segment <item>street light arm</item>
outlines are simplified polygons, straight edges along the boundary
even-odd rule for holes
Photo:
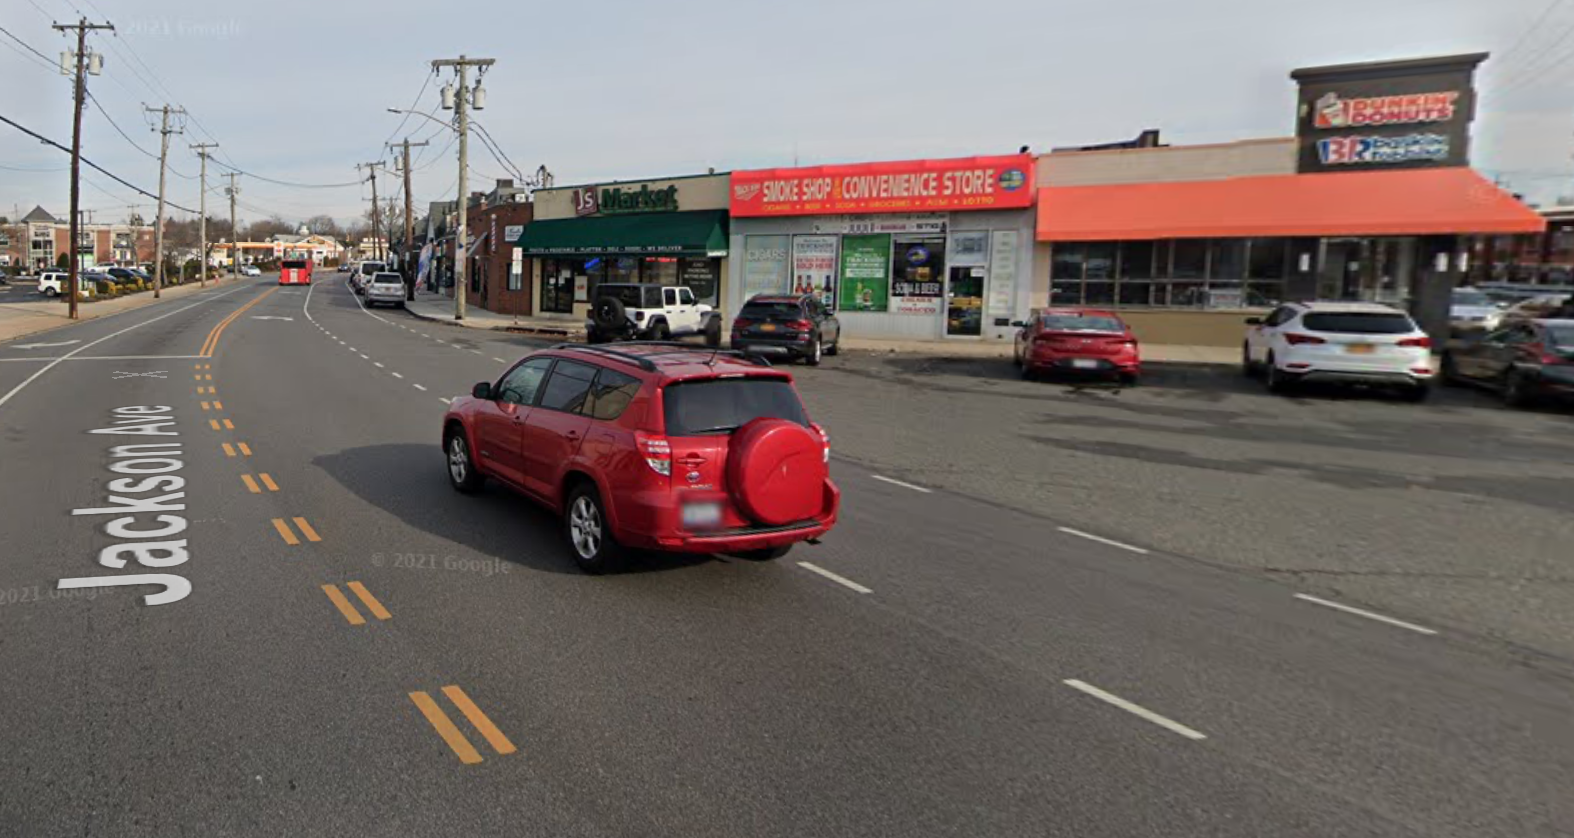
[[[404,110],[390,107],[386,109],[389,113],[416,115],[420,116],[437,123],[451,130],[457,131],[457,128],[448,122],[439,119],[429,114],[423,112],[411,110]]]

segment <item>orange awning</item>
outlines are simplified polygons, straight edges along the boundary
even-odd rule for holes
[[[1049,187],[1039,189],[1036,239],[1040,241],[1093,241],[1180,238],[1282,236],[1371,236],[1539,233],[1546,227],[1543,217],[1469,168],[1436,168],[1349,173],[1256,176],[1204,181]]]

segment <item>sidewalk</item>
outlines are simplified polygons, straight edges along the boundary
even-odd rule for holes
[[[7,341],[42,333],[74,323],[83,322],[172,300],[179,299],[204,290],[200,284],[194,282],[163,289],[161,298],[155,298],[150,290],[123,297],[79,302],[79,319],[75,321],[68,318],[69,304],[64,300],[47,298],[36,294],[36,286],[24,284],[11,286],[10,296],[15,297],[25,295],[30,297],[0,305],[0,341]],[[249,278],[241,277],[237,279],[208,280],[207,289],[222,285],[228,287]]]
[[[464,327],[540,335],[573,340],[583,340],[585,335],[582,321],[574,319],[560,319],[500,314],[482,309],[472,303],[467,304],[465,321],[454,321],[454,299],[442,295],[417,292],[415,300],[406,302],[405,307],[410,314],[421,319]]]
[[[472,305],[467,306],[465,321],[455,322],[453,314],[454,301],[446,296],[417,293],[417,299],[406,303],[406,309],[417,318],[463,327],[542,335],[572,340],[584,340],[584,329],[582,322],[538,317],[496,314]],[[1005,340],[987,342],[964,340],[891,340],[847,337],[842,348],[859,351],[961,358],[1010,358],[1013,351],[1012,342]],[[1216,365],[1237,365],[1240,360],[1239,348],[1224,347],[1144,344],[1141,349],[1144,362]]]

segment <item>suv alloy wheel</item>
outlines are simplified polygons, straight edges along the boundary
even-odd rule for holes
[[[811,339],[810,351],[805,357],[806,364],[810,366],[819,366],[822,360],[823,350],[822,342],[817,334]]]
[[[588,482],[583,482],[570,493],[567,505],[567,513],[564,517],[565,532],[578,567],[587,574],[598,575],[621,569],[622,550],[615,540],[609,527],[603,505],[595,486]]]
[[[478,492],[484,482],[484,476],[477,471],[464,434],[461,430],[451,428],[445,443],[449,478],[453,488],[462,493],[469,494]]]

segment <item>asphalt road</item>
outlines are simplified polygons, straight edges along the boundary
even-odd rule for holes
[[[1143,459],[1110,449],[1090,455],[1056,443],[1074,428],[1117,434],[1109,422],[1038,422],[1033,441],[1007,406],[1074,416],[1084,396],[956,371],[901,370],[880,357],[841,357],[799,378],[809,408],[832,432],[845,518],[824,543],[773,562],[644,556],[624,575],[591,579],[573,571],[552,518],[495,488],[469,498],[449,490],[436,434],[445,399],[495,375],[534,344],[516,336],[447,328],[384,310],[368,314],[332,276],[307,291],[267,283],[226,288],[48,333],[60,346],[24,350],[0,343],[0,499],[7,559],[0,567],[0,814],[2,835],[1079,836],[1554,836],[1574,825],[1574,710],[1567,673],[1457,626],[1398,625],[1293,596],[1306,589],[1232,563],[1232,548],[1155,537],[1149,499],[1123,520],[1079,513],[1076,482],[1058,471],[1022,485],[1022,469],[1047,462],[1088,470],[1087,497],[1107,496],[1112,478],[1096,462]],[[190,560],[158,569],[191,583],[183,600],[148,606],[149,585],[57,590],[57,580],[142,573],[98,564],[129,537],[110,514],[71,514],[111,507],[129,444],[162,444],[185,496],[165,497]],[[1176,418],[1145,409],[1108,408],[1137,422]],[[1188,503],[1213,500],[1199,485]]]

